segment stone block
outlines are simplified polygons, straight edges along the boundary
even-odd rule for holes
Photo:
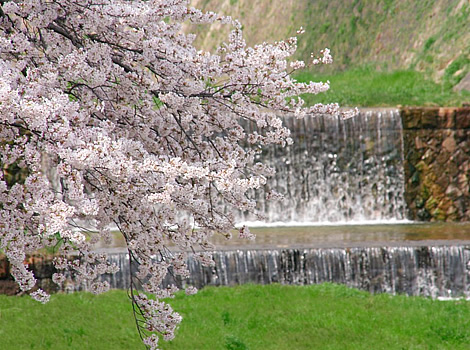
[[[48,293],[55,293],[59,291],[59,286],[54,283],[51,278],[47,278],[39,280],[38,281],[37,286],[42,289]]]
[[[9,277],[10,273],[9,267],[9,263],[6,257],[2,257],[1,259],[0,257],[0,279],[6,279]]]
[[[468,159],[470,159],[470,141],[469,142],[463,141],[458,144],[458,148],[465,154],[467,155]],[[470,136],[470,134],[468,139],[470,140]]]
[[[410,178],[411,184],[416,185],[418,185],[420,183],[420,179],[419,174],[416,170]]]
[[[447,136],[442,143],[442,147],[449,152],[453,154],[457,147],[456,139],[455,141],[455,139],[452,132],[452,134]]]
[[[450,177],[446,174],[442,174],[436,181],[437,184],[442,188],[447,188],[449,186],[450,182]]]
[[[470,161],[468,160],[460,164],[460,168],[462,172],[462,173],[466,174],[470,174]]]
[[[444,174],[450,178],[453,182],[455,179],[461,171],[461,170],[458,165],[454,162],[448,162],[446,165],[445,169],[442,169]]]
[[[416,208],[419,209],[423,208],[425,204],[425,202],[423,198],[419,196],[415,199],[414,203]]]
[[[455,121],[455,125],[456,129],[470,129],[470,108],[459,108],[456,112]]]
[[[419,210],[418,210],[416,214],[418,219],[422,221],[429,221],[431,219],[431,215],[430,215],[429,211],[424,208],[423,208]]]
[[[405,130],[409,129],[413,129],[420,128],[421,126],[421,119],[420,117],[421,113],[419,109],[411,108],[405,108],[402,112],[402,123],[403,127]]]
[[[27,259],[27,260],[31,270],[32,270],[36,278],[40,279],[51,278],[53,273],[55,272],[55,269],[53,265],[52,260],[45,258],[41,256],[32,256]]]
[[[438,208],[434,209],[431,214],[433,222],[434,221],[445,221],[446,219],[446,213],[442,210]]]
[[[458,187],[452,184],[450,184],[447,188],[445,193],[452,199],[455,200],[462,196],[462,193]]]
[[[438,114],[439,120],[439,127],[445,129],[454,129],[455,127],[455,120],[456,108],[450,108],[444,107],[446,108],[439,108]]]
[[[446,213],[451,206],[452,206],[453,202],[450,198],[446,197],[444,197],[439,203],[438,208],[444,213]]]
[[[422,156],[421,152],[420,152],[416,149],[413,147],[407,147],[406,149],[405,147],[405,152],[404,157],[406,161],[413,166],[419,162]]]
[[[443,150],[437,155],[436,160],[436,161],[439,165],[438,168],[446,164],[449,159],[450,159],[451,155],[452,154],[445,150]],[[434,168],[436,168],[435,165]]]
[[[470,181],[470,174],[468,174],[462,173],[458,175],[457,179],[457,183],[460,184],[468,184]]]
[[[469,176],[466,174],[461,174],[457,176],[457,183],[456,185],[462,193],[462,195],[468,198],[470,197],[470,185]]]
[[[415,165],[416,169],[420,172],[426,172],[428,169],[428,165],[422,160],[420,161]]]
[[[440,125],[439,120],[439,109],[435,108],[424,108],[422,109],[421,122],[421,127],[429,129],[434,129],[439,128]]]
[[[458,144],[459,143],[464,142],[467,143],[470,139],[470,130],[460,129],[459,129],[455,131],[454,136]]]
[[[457,151],[452,155],[451,160],[452,162],[456,164],[456,165],[459,169],[459,173],[465,173],[464,168],[470,161],[470,158],[468,154],[466,154],[459,149],[457,149]]]
[[[20,291],[20,289],[17,283],[13,280],[0,280],[0,294],[6,295],[10,295],[10,296],[18,294]]]
[[[422,141],[420,137],[418,136],[416,136],[415,139],[415,147],[418,149],[424,149],[422,148],[426,147],[426,143]]]
[[[439,200],[436,198],[432,196],[428,198],[428,199],[425,203],[425,208],[430,212],[431,212],[438,207],[439,203]]]
[[[427,163],[429,163],[434,159],[435,153],[434,155],[434,150],[430,148],[429,147],[423,155],[422,158],[423,160],[427,160]],[[435,146],[431,147],[434,148],[435,148]]]
[[[453,214],[457,214],[457,210],[454,206],[450,206],[447,211],[446,213],[449,217],[450,216]]]

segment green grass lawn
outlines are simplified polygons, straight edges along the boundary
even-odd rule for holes
[[[175,340],[168,343],[162,342],[162,349],[222,349],[226,350],[259,349],[470,349],[470,301],[440,301],[414,297],[382,295],[372,295],[342,286],[326,284],[312,286],[286,286],[278,285],[260,286],[248,285],[230,288],[206,288],[193,296],[178,295],[171,305],[185,317]],[[100,296],[83,293],[53,295],[49,304],[42,305],[26,297],[12,297],[0,296],[0,349],[143,349],[137,334],[125,291],[112,291]]]
[[[439,84],[427,79],[423,73],[409,70],[405,71],[383,72],[367,67],[363,67],[333,74],[314,74],[310,72],[304,72],[294,76],[300,81],[330,81],[330,88],[328,92],[317,95],[307,95],[303,96],[308,104],[337,102],[342,106],[362,107],[395,106],[462,106],[462,103],[470,102],[470,91],[465,91],[458,93],[453,91],[450,82],[444,82]]]

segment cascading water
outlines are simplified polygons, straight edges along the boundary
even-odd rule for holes
[[[290,117],[284,119],[284,124],[291,130],[294,143],[287,147],[267,147],[258,158],[276,169],[276,173],[264,190],[274,190],[284,195],[285,200],[277,202],[265,201],[265,191],[256,194],[258,208],[266,217],[266,222],[340,223],[353,222],[397,220],[405,219],[403,152],[402,126],[399,110],[363,110],[354,118],[344,120],[340,117],[320,116],[298,119]],[[254,221],[255,217],[241,213],[237,221]]]
[[[292,131],[293,145],[285,148],[269,147],[260,154],[260,160],[276,168],[276,174],[264,191],[275,190],[285,195],[285,200],[281,202],[267,202],[263,191],[257,194],[258,209],[266,216],[266,224],[279,222],[317,224],[329,222],[337,224],[363,222],[397,221],[405,219],[403,149],[401,118],[398,110],[370,110],[361,112],[356,118],[346,120],[330,117],[308,117],[304,119],[287,118],[283,121]],[[207,285],[230,285],[246,283],[280,283],[307,284],[327,282],[339,283],[373,292],[401,293],[437,297],[470,297],[470,248],[463,245],[382,247],[271,249],[219,251],[214,252],[215,268],[202,267],[199,261],[189,255],[188,262],[190,277],[185,281],[173,280],[170,273],[162,284],[192,285],[200,288]],[[130,283],[130,268],[128,254],[110,254],[109,259],[122,269],[117,274],[103,276],[113,288],[128,288]],[[255,220],[250,215],[239,214],[238,222]]]
[[[199,288],[209,285],[234,285],[246,283],[267,284],[271,283],[310,284],[326,282],[339,283],[372,292],[402,293],[404,294],[437,297],[470,297],[470,272],[466,263],[470,260],[470,247],[458,246],[420,246],[416,247],[367,247],[344,249],[304,249],[219,251],[214,254],[215,266],[211,268],[202,266],[199,261],[190,256],[188,262],[190,277],[182,284],[195,286]],[[128,254],[111,254],[109,259],[123,269],[116,275],[110,275],[106,277],[112,288],[129,288],[129,273]],[[175,281],[169,274],[162,285],[178,284],[182,285],[181,281]]]

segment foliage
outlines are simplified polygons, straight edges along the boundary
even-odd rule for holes
[[[337,104],[304,107],[300,94],[325,92],[329,85],[324,83],[297,83],[290,74],[306,65],[300,61],[286,62],[296,51],[296,38],[248,48],[244,40],[240,23],[227,17],[189,7],[186,0],[113,1],[109,0],[33,1],[0,1],[0,165],[0,246],[12,265],[12,272],[21,289],[43,303],[49,301],[49,295],[35,286],[35,278],[24,262],[26,254],[61,242],[53,281],[61,285],[70,274],[97,294],[107,290],[110,284],[98,281],[101,274],[117,272],[118,267],[109,263],[104,254],[93,251],[93,243],[110,240],[110,227],[117,226],[125,239],[130,261],[140,265],[132,274],[131,299],[140,334],[147,346],[154,349],[158,346],[158,333],[166,340],[172,339],[181,318],[162,298],[170,297],[178,289],[174,286],[159,286],[167,273],[184,277],[189,273],[186,264],[186,252],[197,249],[200,260],[207,265],[212,265],[210,237],[217,232],[229,237],[234,226],[233,210],[254,211],[255,204],[246,194],[264,185],[273,170],[254,160],[259,146],[290,143],[289,130],[282,126],[280,115],[288,113],[299,117],[314,113],[340,114]],[[232,28],[227,40],[212,53],[197,50],[193,45],[194,35],[183,33],[183,22],[200,23],[221,23]],[[12,163],[27,171],[24,181],[8,181],[6,170]],[[330,51],[326,49],[313,63],[331,63]],[[135,291],[140,287],[155,296],[154,300]],[[251,239],[251,233],[244,226],[239,235]],[[172,252],[166,247],[170,241],[180,252]],[[185,291],[191,295],[196,290],[189,286]]]
[[[260,349],[398,349],[467,349],[470,341],[470,302],[465,300],[441,301],[418,297],[375,295],[338,285],[325,284],[308,286],[288,286],[274,285],[260,286],[248,285],[233,287],[206,287],[196,295],[188,296],[178,292],[171,305],[185,317],[176,338],[170,342],[162,344],[162,348],[167,350],[206,349]],[[53,295],[48,305],[40,305],[25,297],[12,297],[0,296],[2,350],[28,349],[96,349],[96,344],[100,344],[100,350],[135,349],[139,344],[132,320],[127,316],[132,307],[125,301],[125,291],[113,290],[98,296],[86,293],[62,294]]]

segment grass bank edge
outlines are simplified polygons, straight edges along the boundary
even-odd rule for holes
[[[174,341],[161,343],[163,349],[293,349],[368,349],[372,348],[395,349],[409,348],[418,349],[466,349],[470,343],[470,301],[463,300],[443,301],[420,297],[395,296],[384,294],[373,295],[344,286],[329,284],[303,286],[275,285],[247,285],[232,287],[206,287],[194,296],[187,296],[181,293],[168,302],[185,317]],[[102,295],[95,296],[88,293],[54,294],[49,304],[42,305],[26,297],[12,297],[0,296],[0,332],[3,349],[95,349],[98,343],[101,349],[138,349],[142,347],[136,331],[130,304],[125,291],[114,290]]]
[[[447,82],[437,83],[428,78],[425,73],[409,70],[385,71],[379,70],[371,66],[365,66],[340,72],[326,73],[318,73],[307,71],[294,74],[294,78],[301,82],[318,81],[330,81],[330,88],[328,92],[315,95],[308,95],[302,96],[308,105],[312,105],[316,103],[331,103],[336,102],[345,107],[394,107],[398,106],[439,107],[443,106],[452,107],[461,107],[470,103],[470,91],[463,90],[459,92],[453,90],[453,86]]]

